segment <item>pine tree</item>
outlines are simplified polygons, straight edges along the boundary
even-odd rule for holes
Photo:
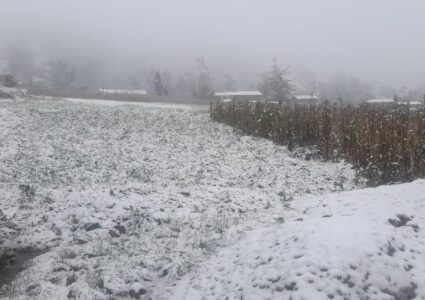
[[[153,83],[155,90],[156,95],[160,96],[165,95],[165,91],[164,87],[160,73],[160,72],[156,71],[154,76]]]
[[[289,68],[285,69],[280,68],[278,64],[277,59],[273,59],[273,62],[270,70],[264,74],[261,82],[259,86],[260,91],[264,94],[266,98],[277,101],[285,101],[289,100],[292,89],[291,81],[287,77],[289,73]]]
[[[171,74],[168,70],[164,70],[162,73],[162,82],[165,96],[169,96],[171,94],[172,90],[172,78]]]

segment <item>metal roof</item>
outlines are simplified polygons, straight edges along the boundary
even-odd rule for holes
[[[372,99],[365,101],[368,103],[393,103],[395,102],[394,99],[388,98],[384,98],[380,99]]]
[[[100,92],[107,94],[123,94],[140,95],[147,95],[147,91],[145,90],[129,90],[111,89],[99,89],[99,93]]]
[[[232,92],[217,92],[213,95],[218,96],[263,96],[263,94],[261,92],[257,91],[236,91]]]
[[[293,98],[295,98],[297,100],[317,100],[320,98],[316,95],[294,95]]]

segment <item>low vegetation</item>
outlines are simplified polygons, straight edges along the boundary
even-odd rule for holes
[[[273,106],[261,103],[251,104],[245,103],[235,104],[214,104],[211,108],[211,119],[227,124],[239,129],[245,134],[268,138],[279,144],[287,145],[290,151],[298,147],[315,147],[322,158],[326,160],[333,160],[344,159],[350,162],[362,176],[366,177],[371,185],[387,183],[408,181],[425,176],[425,109],[412,110],[405,106],[400,106],[396,108],[372,107],[364,104],[358,106],[324,102],[318,105]]]

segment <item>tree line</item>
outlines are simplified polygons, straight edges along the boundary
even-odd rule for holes
[[[29,54],[16,51],[5,60],[2,72],[15,77],[19,83],[30,90],[40,93],[48,89],[63,90],[78,90],[95,91],[100,88],[137,89],[147,89],[150,95],[188,97],[199,99],[210,99],[215,91],[259,90],[269,99],[278,101],[288,99],[292,93],[319,94],[321,98],[332,99],[342,98],[349,102],[358,103],[378,95],[392,98],[396,94],[403,98],[418,99],[425,93],[425,84],[412,90],[402,86],[398,89],[382,85],[379,90],[372,84],[349,74],[337,73],[326,80],[317,80],[312,72],[305,70],[293,70],[281,67],[275,58],[269,67],[258,76],[245,80],[231,72],[220,74],[212,73],[204,57],[195,59],[190,71],[174,74],[167,69],[153,67],[146,69],[134,67],[137,72],[127,74],[118,71],[113,80],[105,78],[107,64],[94,60],[89,60],[83,64],[63,59],[54,59],[38,62]]]

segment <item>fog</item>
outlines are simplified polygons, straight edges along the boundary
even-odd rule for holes
[[[217,80],[226,74],[231,74],[237,78],[241,89],[256,86],[260,74],[270,65],[272,58],[277,58],[282,66],[290,66],[293,78],[308,76],[320,80],[327,80],[337,72],[351,74],[376,85],[403,86],[413,88],[425,82],[425,1],[421,0],[309,0],[288,1],[284,0],[206,0],[154,1],[72,0],[0,0],[0,59],[3,69],[7,69],[10,57],[18,53],[23,57],[30,57],[35,63],[61,59],[65,60],[79,72],[79,85],[122,85],[130,75],[139,78],[143,87],[152,69],[169,70],[175,79],[181,73],[196,71],[196,58],[203,57],[213,78]]]

